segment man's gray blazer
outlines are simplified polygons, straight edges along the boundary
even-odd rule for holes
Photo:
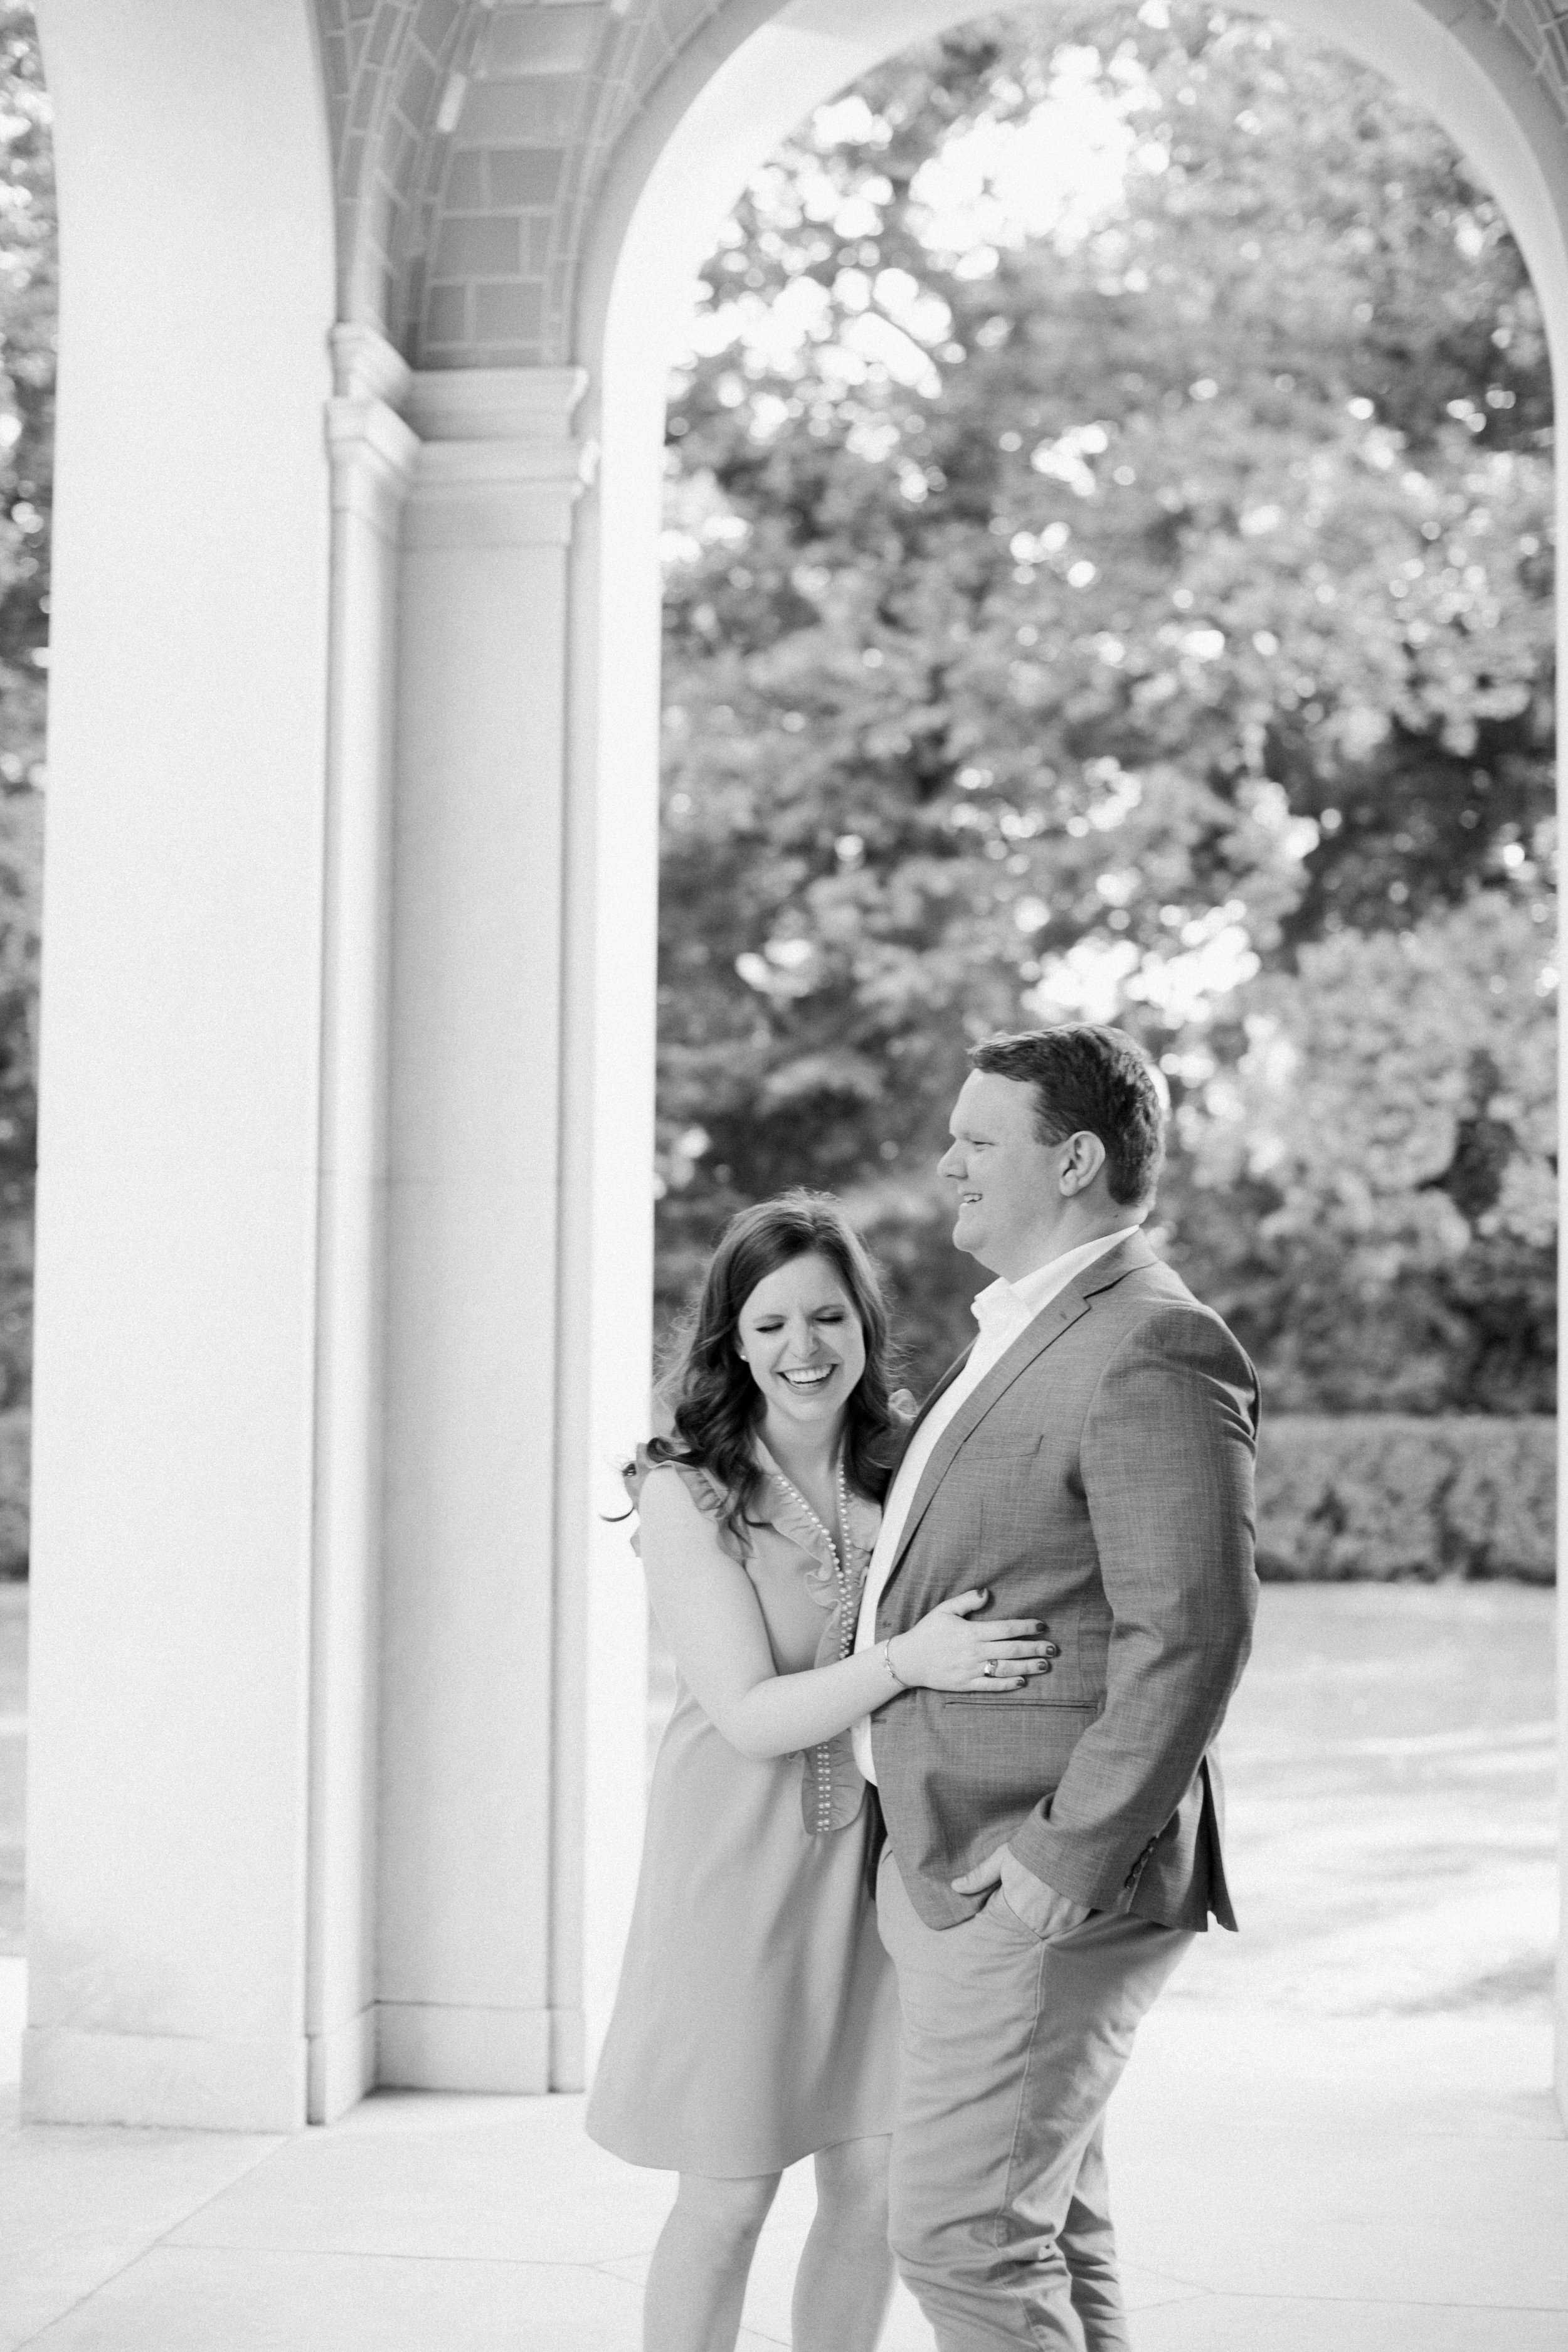
[[[956,1925],[985,1899],[956,1895],[949,1884],[1004,1844],[1058,1893],[1097,1909],[1123,1909],[1174,1927],[1235,1927],[1221,1855],[1222,1793],[1212,1746],[1248,1654],[1255,1604],[1253,1474],[1259,1392],[1251,1364],[1219,1317],[1201,1304],[1136,1233],[1089,1267],[1035,1318],[954,1415],[921,1475],[877,1613],[879,1639],[910,1628],[938,1601],[975,1585],[989,1590],[988,1617],[1043,1619],[1059,1652],[1049,1673],[1000,1696],[914,1689],[873,1718],[873,1753],[889,1842],[915,1907],[931,1927]]]

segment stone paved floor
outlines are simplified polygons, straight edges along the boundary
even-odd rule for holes
[[[1550,2098],[1547,1994],[1553,1920],[1551,1595],[1514,1591],[1340,1588],[1266,1594],[1257,1655],[1226,1736],[1232,1850],[1246,1934],[1205,1938],[1148,2022],[1113,2110],[1110,2159],[1140,2352],[1568,2352],[1568,2143]],[[668,2179],[619,2166],[582,2137],[579,2102],[380,2095],[333,2129],[284,2140],[129,2131],[0,2130],[0,2352],[37,2344],[52,2352],[637,2352],[639,2282],[670,2190]],[[788,2344],[788,2285],[811,2206],[809,2167],[788,2176],[752,2274],[743,2352]],[[931,2352],[929,2331],[901,2299],[884,2352]]]
[[[208,2135],[45,2129],[0,2135],[0,2204],[9,2215],[0,2271],[0,2347],[62,2352],[637,2352],[639,2284],[669,2190],[667,2179],[622,2168],[583,2138],[579,2102],[380,2095],[335,2128],[281,2142]],[[1541,2082],[1540,2036],[1506,2020],[1322,2021],[1305,2040],[1271,2011],[1234,2010],[1220,2017],[1173,2001],[1151,2019],[1116,2107],[1111,2152],[1139,2352],[1556,2352],[1568,2344],[1568,2147]],[[789,2175],[760,2251],[747,2308],[743,2352],[787,2345],[789,2284],[811,2202],[809,2167]],[[931,2352],[931,2338],[912,2306],[900,2299],[885,2352]]]

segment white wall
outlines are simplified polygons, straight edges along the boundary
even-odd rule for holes
[[[38,14],[57,121],[64,280],[45,925],[28,1846],[31,2008],[24,2094],[31,2116],[282,2127],[303,2118],[305,2092],[304,1936],[328,508],[322,410],[333,296],[331,192],[316,55],[305,0],[44,0]]]

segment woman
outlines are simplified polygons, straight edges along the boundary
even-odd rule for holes
[[[884,2209],[898,2032],[896,1993],[867,1888],[873,1811],[852,1759],[848,1727],[913,1685],[953,1690],[1015,1688],[1044,1662],[1036,1625],[968,1622],[986,1596],[972,1591],[944,1602],[909,1632],[853,1656],[857,1609],[899,1434],[888,1391],[888,1320],[869,1259],[830,1199],[797,1192],[740,1214],[722,1235],[681,1360],[669,1381],[674,1434],[641,1450],[630,1474],[653,1609],[679,1668],[678,1698],[653,1773],[644,1858],[620,1989],[587,2116],[589,2134],[630,2162],[679,2172],[678,2197],[653,2256],[645,2301],[646,2352],[732,2352],[753,2248],[784,2167],[814,2154],[819,2203],[794,2289],[795,2352],[872,2352],[892,2290]]]

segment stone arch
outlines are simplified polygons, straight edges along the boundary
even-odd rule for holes
[[[480,12],[456,0],[316,0],[336,199],[340,321],[374,328],[395,341],[417,237],[423,164],[439,132],[444,94],[479,36]]]
[[[716,12],[717,0],[509,5],[488,0],[318,0],[338,200],[342,320],[376,328],[416,367],[443,368],[558,364],[570,352],[574,295],[584,229],[599,183],[627,121],[673,60]]]
[[[696,58],[715,66],[746,18],[760,23],[784,13],[707,0],[316,0],[337,196],[341,320],[379,330],[414,367],[437,369],[561,364],[574,349],[578,286],[602,192],[633,129]],[[1436,25],[1508,44],[1558,119],[1568,123],[1568,24],[1551,0],[1418,0]],[[1342,10],[1309,10],[1310,21],[1347,40],[1357,29]],[[844,37],[847,52],[886,12],[871,8]],[[952,23],[973,10],[938,12]]]

